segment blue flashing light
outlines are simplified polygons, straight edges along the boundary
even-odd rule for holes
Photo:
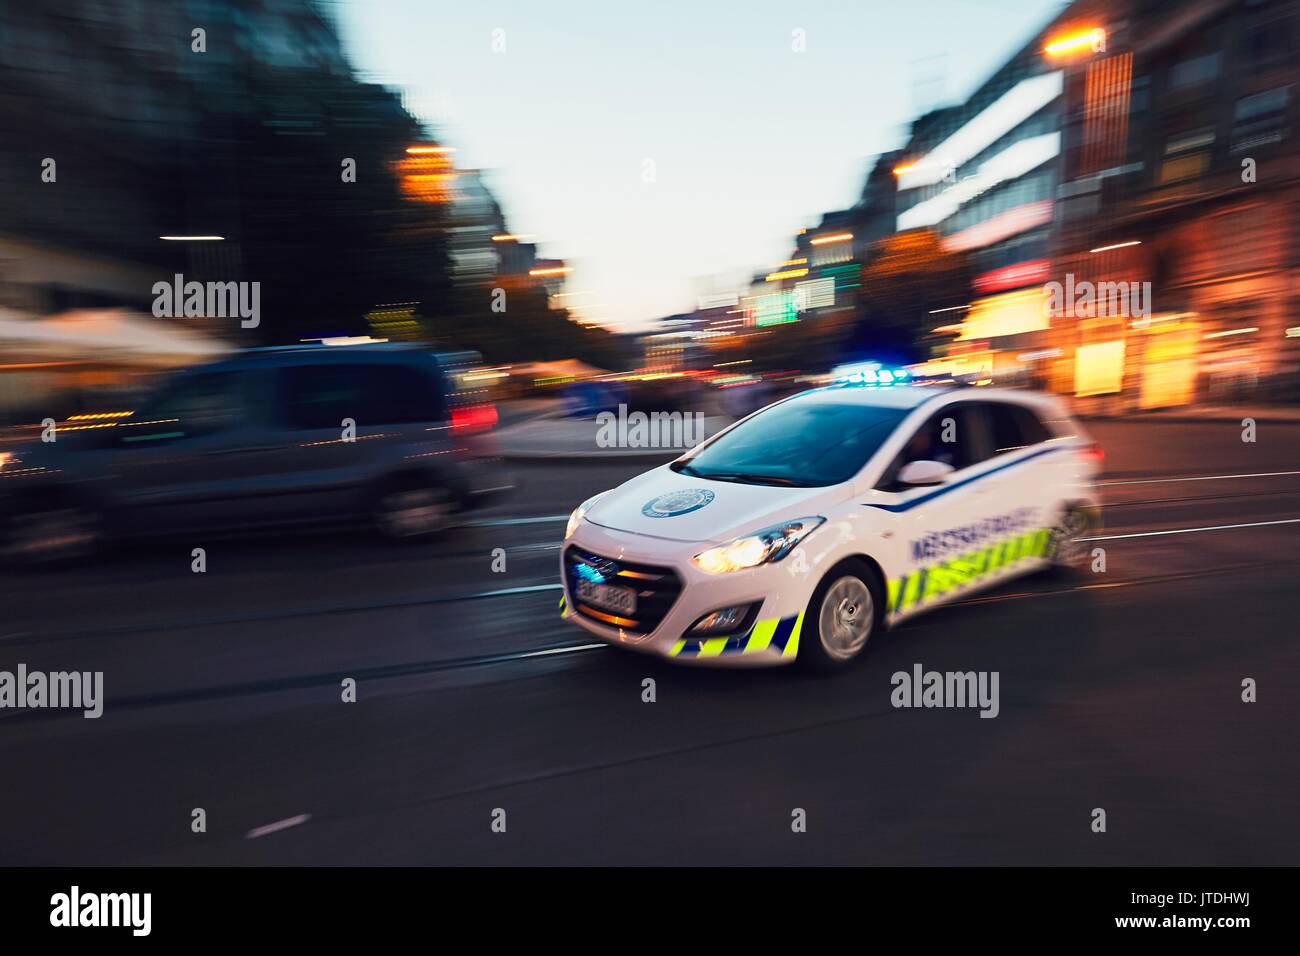
[[[839,366],[832,370],[833,381],[840,385],[877,387],[888,386],[906,381],[911,377],[909,372],[902,368],[886,368],[875,362],[867,362]]]

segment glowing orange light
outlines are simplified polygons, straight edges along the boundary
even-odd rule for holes
[[[1079,52],[1085,48],[1090,49],[1094,52],[1103,52],[1105,48],[1106,33],[1101,27],[1097,27],[1060,37],[1048,43],[1043,52],[1047,55],[1053,57],[1064,56]]]
[[[531,269],[528,275],[533,276],[549,276],[566,274],[571,271],[568,267],[555,267],[551,268]]]
[[[766,281],[776,281],[787,278],[795,278],[804,276],[808,274],[808,269],[804,268],[800,269],[794,269],[783,271],[774,272],[766,276]]]
[[[895,176],[901,176],[914,169],[919,165],[917,162],[911,162],[895,166],[892,171]]]
[[[822,245],[852,240],[854,238],[852,233],[848,232],[840,233],[816,237],[811,240],[811,245]]]
[[[407,156],[395,164],[402,190],[405,195],[417,201],[435,203],[447,202],[453,198],[456,174],[450,154],[453,150],[444,147],[426,146],[413,146],[406,149]]]

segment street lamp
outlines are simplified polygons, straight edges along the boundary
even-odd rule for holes
[[[1062,58],[1086,51],[1097,53],[1106,52],[1107,33],[1101,26],[1062,35],[1048,42],[1043,51],[1048,58]]]

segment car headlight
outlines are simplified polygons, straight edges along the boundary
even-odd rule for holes
[[[571,537],[583,519],[588,510],[602,497],[610,491],[604,491],[588,499],[578,506],[571,514],[568,520],[565,533],[565,539]]]
[[[826,520],[820,516],[811,516],[783,522],[707,550],[691,558],[694,564],[706,573],[719,574],[752,568],[762,564],[780,561],[805,537]]]

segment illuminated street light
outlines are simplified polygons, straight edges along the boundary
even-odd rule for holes
[[[225,237],[218,235],[166,235],[158,237],[162,240],[167,241],[224,241]]]
[[[554,267],[550,268],[531,269],[529,273],[530,276],[549,276],[566,274],[572,271],[567,267]]]
[[[854,238],[852,233],[848,232],[839,233],[816,237],[809,241],[814,245],[821,245],[849,241]]]
[[[1046,45],[1043,52],[1050,57],[1056,58],[1068,56],[1087,50],[1096,53],[1105,51],[1106,33],[1104,29],[1097,27],[1090,29],[1065,35],[1050,42]]]

